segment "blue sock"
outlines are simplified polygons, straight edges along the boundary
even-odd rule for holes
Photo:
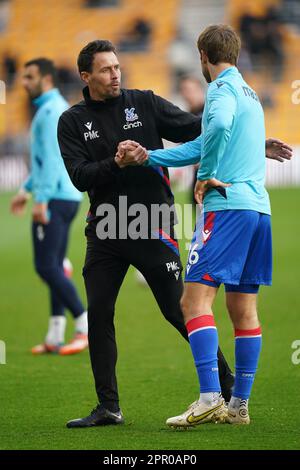
[[[262,342],[261,329],[260,327],[252,330],[235,330],[235,347],[236,369],[236,375],[233,396],[242,399],[249,399],[257,368]]]
[[[204,315],[195,318],[187,322],[186,326],[189,336],[189,341],[197,370],[200,386],[201,393],[215,392],[219,392],[221,391],[219,379],[218,368],[217,349],[218,351],[218,335],[213,316],[211,315]]]

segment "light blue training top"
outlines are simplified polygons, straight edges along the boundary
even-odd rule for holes
[[[154,166],[164,166],[177,167],[200,163],[197,177],[200,181],[215,178],[223,182],[232,184],[225,191],[212,189],[207,192],[204,201],[204,211],[212,211],[236,209],[254,210],[266,214],[271,214],[269,196],[264,186],[266,161],[265,156],[265,130],[263,109],[256,94],[243,79],[237,68],[233,66],[220,73],[216,80],[209,84],[202,120],[202,134],[194,140],[173,148],[150,151],[148,164]]]
[[[35,202],[42,203],[46,203],[53,199],[57,199],[75,201],[81,201],[82,195],[73,185],[66,170],[60,151],[57,136],[57,128],[59,117],[69,106],[67,102],[55,87],[32,101],[38,108],[31,125],[30,149],[31,159],[31,172],[22,187],[27,191],[33,193]]]

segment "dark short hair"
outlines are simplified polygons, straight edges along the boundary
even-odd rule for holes
[[[80,52],[78,56],[77,62],[79,73],[84,72],[82,71],[88,72],[92,72],[92,66],[95,54],[101,52],[112,52],[116,54],[116,49],[114,45],[110,41],[106,40],[95,40],[88,43]]]
[[[202,50],[206,53],[210,63],[215,65],[222,62],[229,63],[233,65],[237,65],[238,58],[241,46],[241,42],[239,37],[230,25],[217,24],[219,25],[212,25],[206,28],[199,36],[197,44],[199,52]]]
[[[57,71],[53,61],[49,59],[43,57],[39,58],[33,59],[25,63],[25,67],[33,65],[35,65],[38,67],[39,71],[42,76],[50,75],[52,78],[54,84],[56,84],[57,80]]]

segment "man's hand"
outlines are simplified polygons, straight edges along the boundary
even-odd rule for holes
[[[270,138],[266,140],[266,156],[267,158],[276,160],[280,162],[282,162],[285,160],[289,160],[291,159],[293,155],[293,151],[291,147],[283,142],[277,139]]]
[[[211,179],[202,181],[198,180],[195,186],[194,191],[194,197],[198,204],[202,205],[205,194],[209,189],[217,187],[221,187],[225,188],[231,186],[231,184],[225,183],[222,182],[214,178]]]
[[[118,144],[118,147],[116,156],[120,157],[118,158],[122,158],[124,157],[127,150],[134,150],[140,145],[136,142],[131,140],[125,140],[127,141],[123,141]]]
[[[24,215],[26,207],[27,202],[30,198],[30,195],[26,192],[22,190],[19,193],[13,197],[10,204],[10,209],[11,213],[17,216],[21,216]]]
[[[121,169],[129,165],[141,165],[148,159],[148,154],[146,149],[136,142],[128,140],[123,142],[119,143],[118,150],[115,157],[115,161]]]
[[[33,222],[44,224],[47,224],[49,221],[47,213],[48,207],[47,203],[35,203],[32,210],[32,214]]]

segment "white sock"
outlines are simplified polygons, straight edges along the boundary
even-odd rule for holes
[[[80,315],[80,316],[75,319],[75,329],[76,333],[84,334],[87,335],[88,333],[88,327],[87,310]]]
[[[236,397],[232,396],[231,398],[228,406],[231,408],[240,408],[242,401],[244,406],[246,405],[248,408],[248,400],[246,400]]]
[[[54,345],[63,344],[64,342],[65,331],[66,325],[66,317],[64,316],[54,316],[50,317],[49,322],[48,332],[45,339],[46,344]]]
[[[221,398],[221,394],[218,392],[210,392],[206,393],[201,393],[200,396],[200,400],[199,398],[200,403],[202,403],[206,405],[212,405],[217,404],[220,398]]]

